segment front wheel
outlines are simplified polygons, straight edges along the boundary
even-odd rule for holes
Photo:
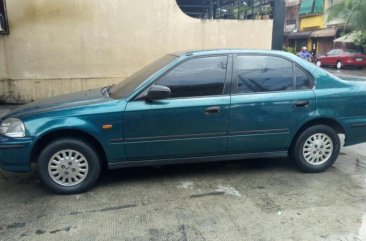
[[[336,160],[339,154],[340,148],[340,140],[338,135],[334,129],[324,125],[317,125],[309,128],[302,132],[296,140],[290,152],[290,158],[294,160],[298,167],[302,170],[306,172],[320,172],[324,171],[332,165]]]
[[[93,150],[92,146],[83,140],[71,138],[61,138],[63,139],[58,139],[52,142],[44,148],[39,157],[37,168],[38,174],[43,184],[54,192],[62,194],[74,194],[84,192],[91,188],[95,183],[99,176],[101,167],[99,155]]]

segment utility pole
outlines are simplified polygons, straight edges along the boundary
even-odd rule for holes
[[[213,0],[209,0],[209,18],[212,19],[213,19]]]
[[[273,12],[273,22],[272,43],[272,50],[282,50],[283,40],[283,36],[285,17],[285,4],[284,0],[273,0],[272,6]]]
[[[0,0],[0,34],[9,34],[9,28],[7,16],[6,4],[5,0]]]

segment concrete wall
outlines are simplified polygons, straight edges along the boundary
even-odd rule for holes
[[[183,50],[217,48],[258,48],[269,49],[271,45],[272,20],[249,20],[245,21],[229,20],[212,20],[204,21],[192,18],[184,14],[174,0],[102,0],[7,0],[9,22],[10,26],[10,36],[0,36],[0,101],[13,102],[25,102],[79,90],[108,85],[122,80],[133,72],[166,53]]]

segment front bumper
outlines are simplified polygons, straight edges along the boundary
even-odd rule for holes
[[[0,135],[0,168],[7,171],[22,172],[27,172],[31,170],[31,165],[30,161],[31,153],[32,142],[33,138],[32,137],[20,138],[11,138],[5,137]]]

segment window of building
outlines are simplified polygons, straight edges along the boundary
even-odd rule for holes
[[[227,67],[227,56],[215,56],[211,57],[199,58],[190,60],[180,65],[171,71],[157,82],[156,84],[166,86],[170,88],[172,93],[172,98],[217,95],[223,94]]]
[[[269,56],[239,56],[237,59],[237,67],[238,89],[238,93],[263,92],[272,91],[276,91],[293,90],[293,67],[292,63],[288,61],[281,58]]]
[[[9,32],[8,25],[6,9],[6,5],[5,0],[0,0],[0,34],[5,34]]]
[[[269,18],[272,19],[272,16],[274,0],[176,0],[180,8],[183,12],[189,16],[196,18],[203,19],[265,19]]]

